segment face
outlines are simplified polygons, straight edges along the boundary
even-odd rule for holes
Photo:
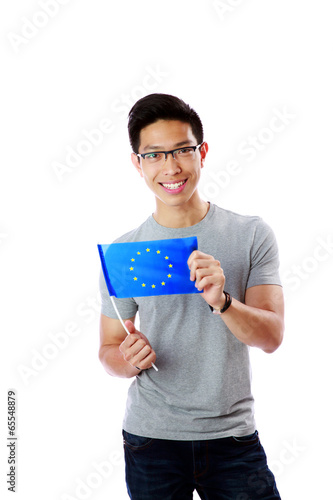
[[[153,192],[156,198],[156,202],[171,206],[179,206],[187,203],[195,197],[198,197],[197,188],[200,177],[201,168],[203,168],[205,159],[208,149],[207,143],[203,143],[200,149],[196,150],[194,157],[190,162],[186,161],[180,161],[173,159],[171,154],[167,155],[167,160],[158,165],[145,163],[142,158],[138,157],[133,153],[132,156],[132,162],[142,177],[144,178],[147,185]],[[156,151],[167,151],[186,146],[194,146],[199,143],[193,134],[191,126],[184,122],[173,120],[160,120],[142,129],[140,136],[140,142],[139,153],[143,154]]]

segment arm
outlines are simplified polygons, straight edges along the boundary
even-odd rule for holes
[[[124,322],[130,333],[128,336],[119,320],[110,318],[101,313],[100,326],[100,341],[99,358],[105,369],[110,375],[119,377],[130,378],[136,376],[142,370],[150,368],[156,359],[156,355],[145,336],[134,327],[134,317]]]
[[[275,285],[259,285],[247,289],[245,297],[245,304],[233,299],[230,307],[220,316],[234,336],[242,342],[250,346],[258,347],[268,353],[274,352],[282,342],[284,327],[284,308],[282,287]],[[224,289],[225,277],[219,261],[216,260],[211,256],[195,250],[190,256],[188,263],[191,272],[190,279],[196,282],[197,290],[203,290],[202,296],[214,309],[219,310],[223,308],[225,301]]]
[[[284,325],[284,305],[282,287],[275,285],[260,285],[246,289],[245,304],[233,299],[230,307],[224,313],[220,315],[225,324],[236,337],[242,342],[250,346],[259,347],[267,353],[272,353],[279,347],[283,339]]]

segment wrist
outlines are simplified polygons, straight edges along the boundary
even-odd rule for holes
[[[209,306],[211,310],[214,314],[221,314],[225,312],[230,306],[232,302],[232,299],[229,293],[225,291],[223,291],[223,294],[225,298],[224,302],[221,307],[219,306],[214,306],[214,307],[210,305]]]
[[[210,307],[212,311],[219,311],[225,307],[227,299],[225,291],[223,290],[221,297],[221,299],[217,302],[212,305],[213,304],[209,304]]]

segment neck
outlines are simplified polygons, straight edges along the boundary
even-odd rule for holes
[[[176,206],[168,206],[163,203],[159,203],[160,200],[156,200],[156,209],[153,215],[154,218],[160,225],[171,228],[182,228],[192,226],[200,222],[206,215],[209,209],[209,203],[202,200],[197,195],[197,199],[192,199],[187,202],[186,205]]]

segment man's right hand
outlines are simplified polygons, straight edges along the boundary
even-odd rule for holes
[[[128,320],[124,322],[130,333],[120,345],[119,349],[123,356],[125,360],[133,366],[141,370],[149,369],[156,360],[156,353],[152,348],[147,338],[139,331],[135,327],[132,321]]]

